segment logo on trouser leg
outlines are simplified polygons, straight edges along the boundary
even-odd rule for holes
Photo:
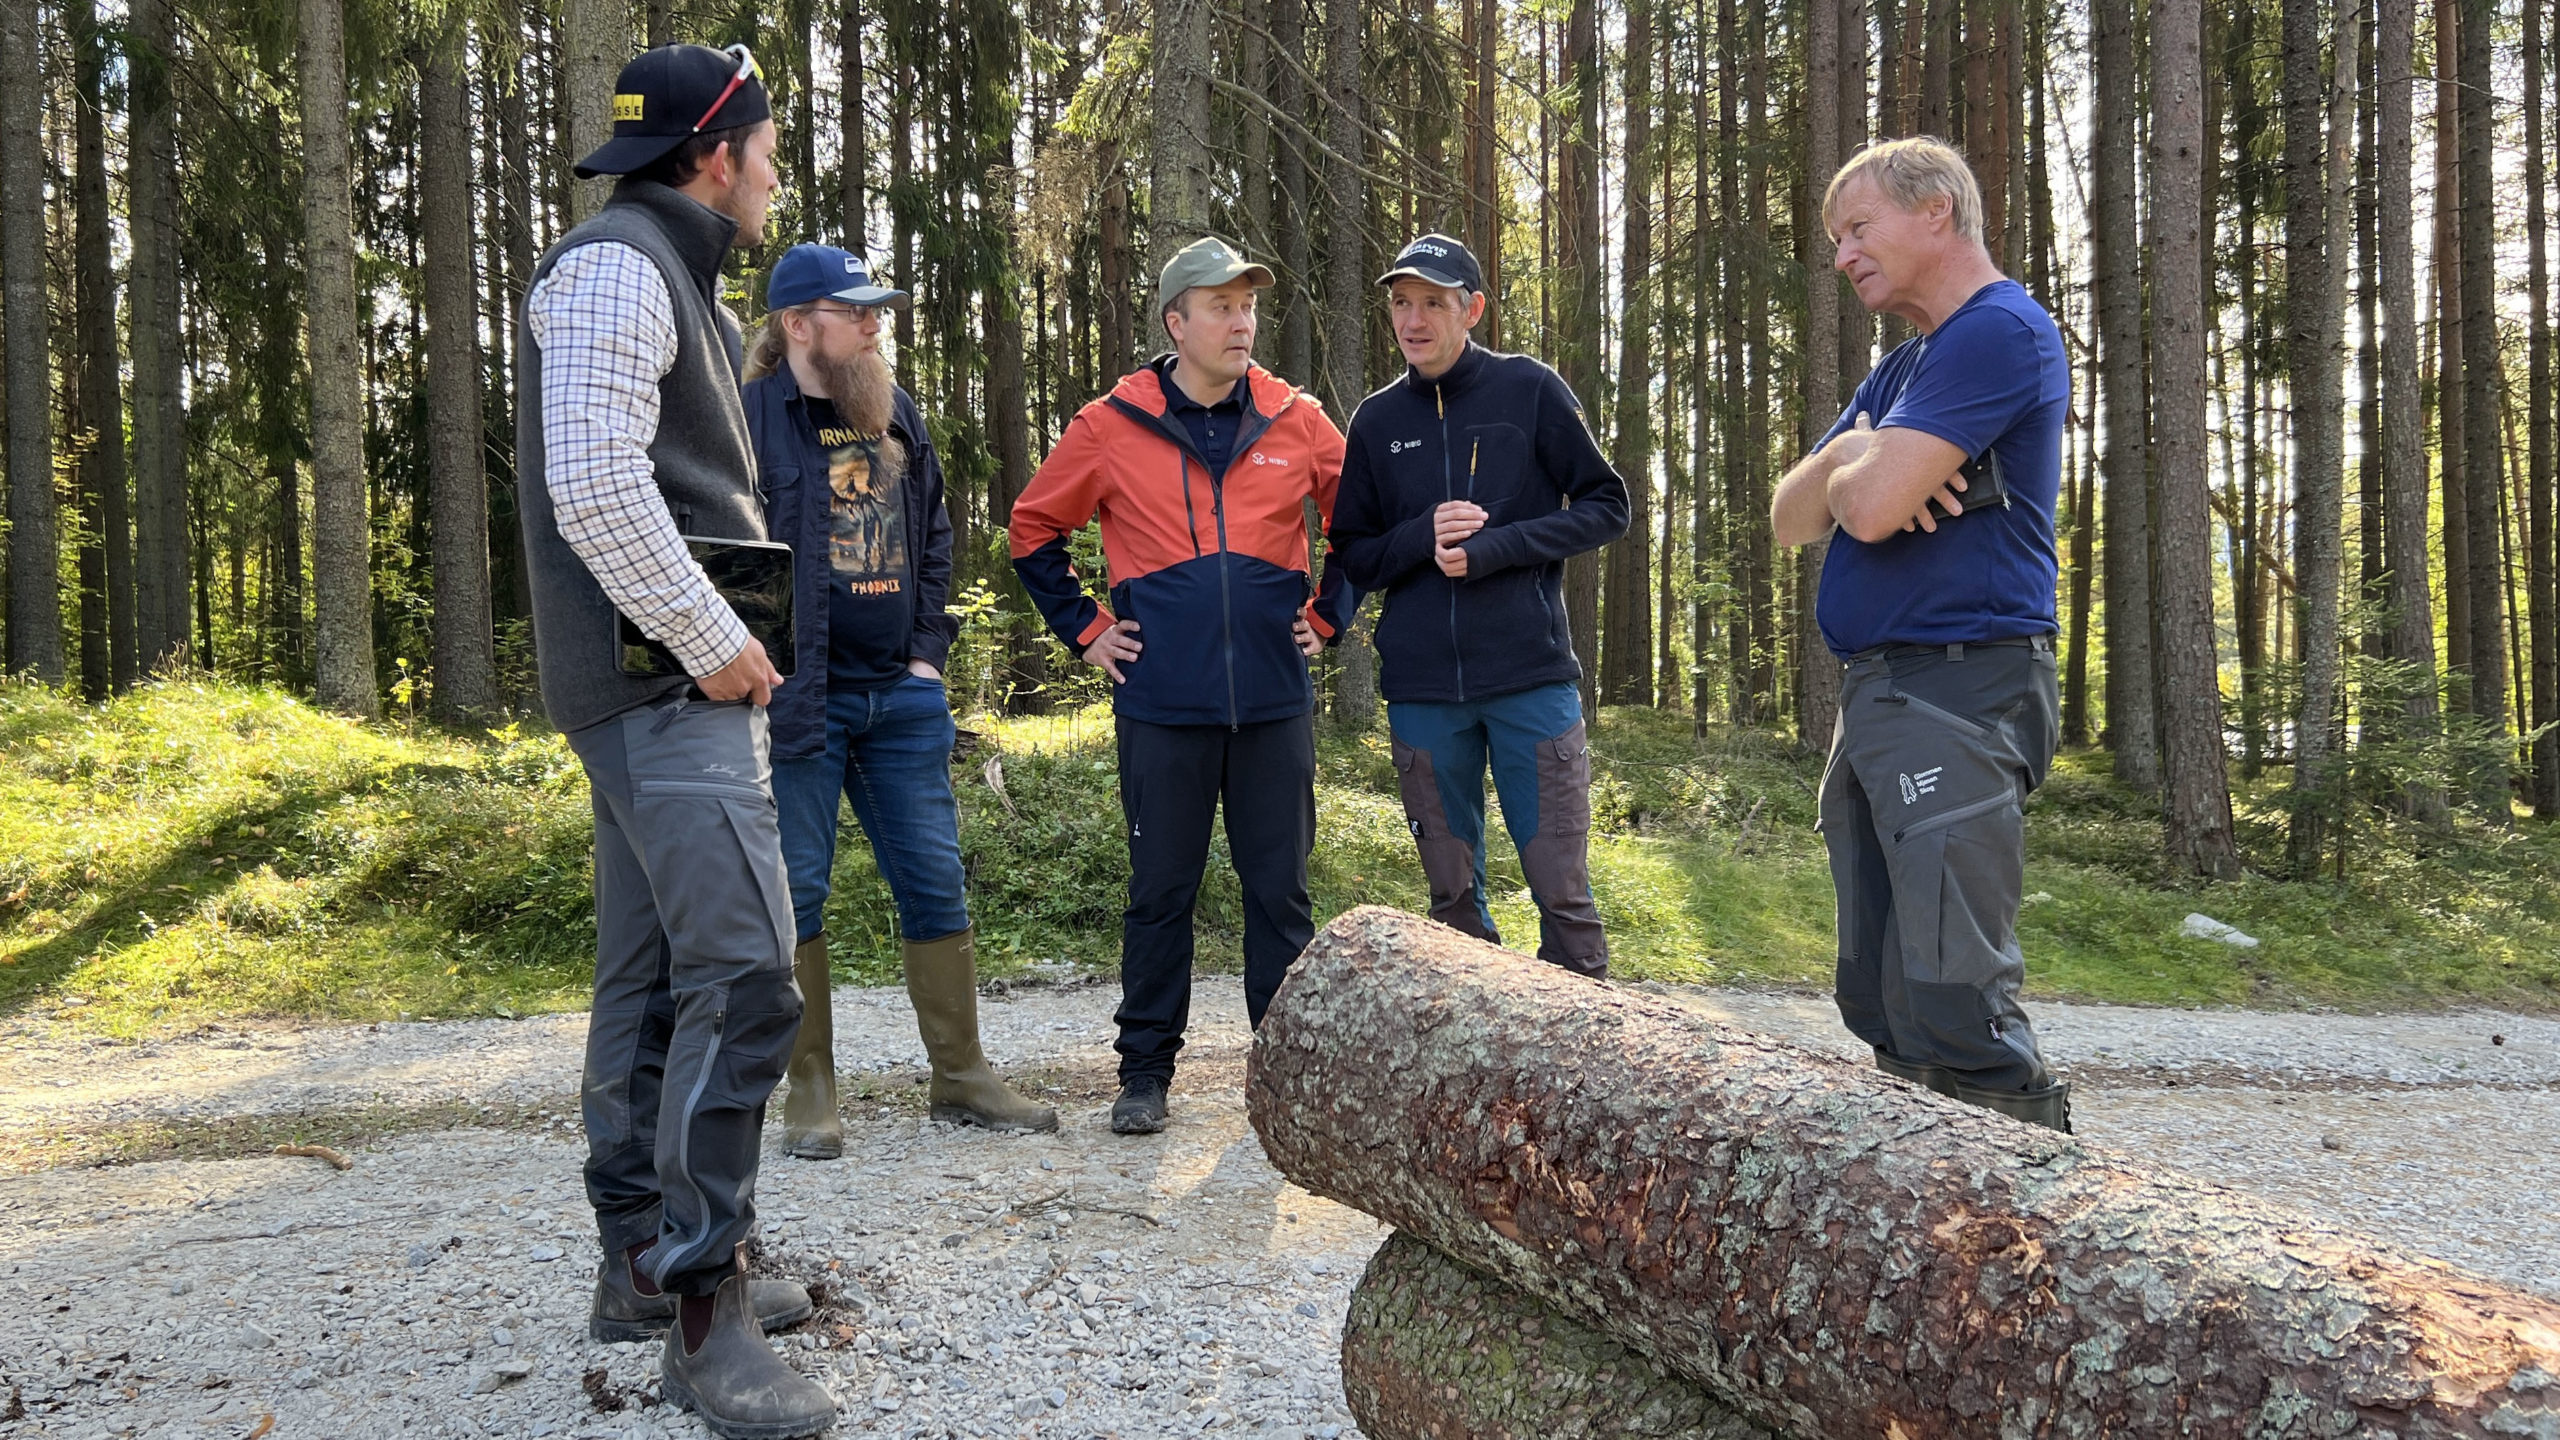
[[[1943,772],[1943,767],[1934,767],[1920,772],[1917,776],[1907,773],[1898,775],[1899,786],[1905,805],[1915,804],[1920,797],[1934,793],[1939,779]]]

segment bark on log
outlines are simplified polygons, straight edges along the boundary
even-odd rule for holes
[[[1369,1440],[1784,1440],[1736,1415],[1694,1382],[1665,1371],[1648,1357],[1438,1252],[1423,1241],[1399,1231],[1376,1253],[1351,1299],[1342,1348],[1342,1379],[1352,1414]]]
[[[1302,1187],[1361,1209],[1645,1352],[1766,1427],[1821,1437],[2385,1436],[2560,1437],[2560,1304],[2400,1252],[2333,1223],[2163,1171],[2135,1156],[2006,1121],[1784,1042],[1713,1023],[1672,1001],[1580,979],[1396,912],[1364,907],[1335,920],[1293,967],[1255,1041],[1248,1078],[1249,1113],[1275,1166]]]

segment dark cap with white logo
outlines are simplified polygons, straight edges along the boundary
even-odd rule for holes
[[[1428,233],[1410,242],[1396,258],[1391,269],[1377,279],[1379,285],[1390,285],[1399,278],[1412,277],[1437,285],[1480,293],[1483,289],[1482,273],[1475,258],[1463,243],[1446,235]]]

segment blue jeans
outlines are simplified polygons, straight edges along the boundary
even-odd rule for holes
[[[902,939],[913,944],[941,938],[969,928],[956,805],[948,768],[956,731],[943,682],[909,674],[878,690],[832,689],[827,697],[823,750],[813,757],[772,762],[772,781],[798,939],[805,942],[821,933],[836,847],[839,793],[850,802],[895,901]]]
[[[1431,894],[1431,918],[1499,945],[1500,939],[1487,906],[1483,847],[1485,774],[1489,766],[1541,920],[1540,958],[1584,974],[1605,975],[1608,949],[1591,891],[1588,872],[1589,760],[1576,686],[1566,682],[1476,701],[1457,703],[1391,702],[1388,707],[1393,756],[1409,828],[1416,839]]]

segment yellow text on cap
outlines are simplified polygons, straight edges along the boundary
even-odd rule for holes
[[[637,94],[622,93],[615,96],[613,118],[615,122],[638,122],[644,119],[644,96]]]

